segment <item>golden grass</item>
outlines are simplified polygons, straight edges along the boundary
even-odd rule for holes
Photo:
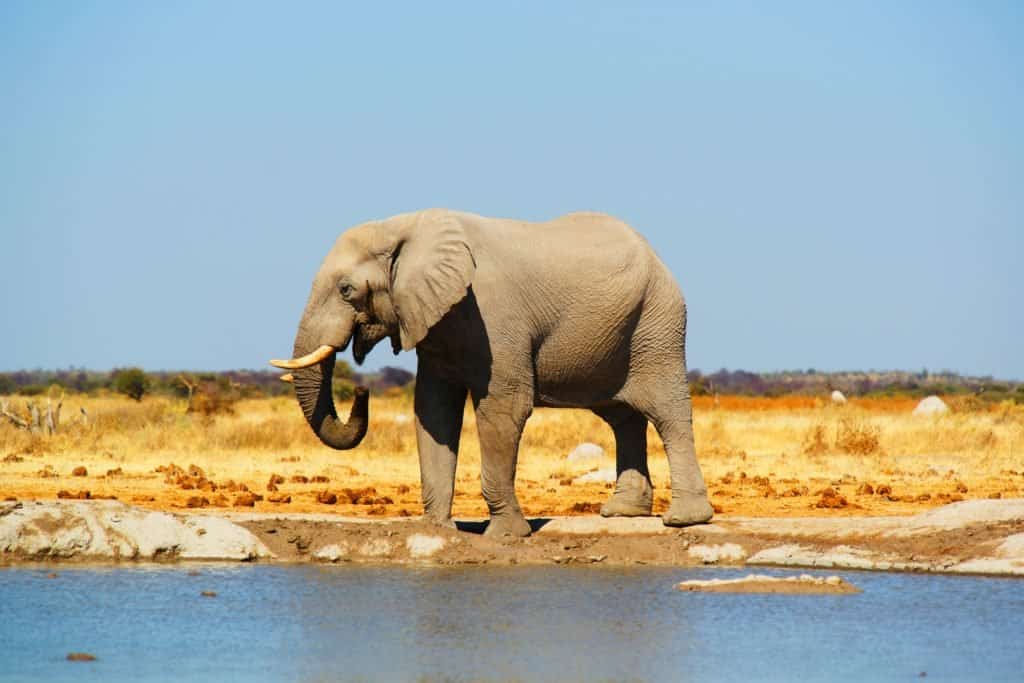
[[[335,452],[321,445],[307,427],[295,402],[287,398],[242,400],[233,414],[205,417],[186,414],[183,402],[151,396],[138,403],[119,397],[68,396],[61,432],[54,436],[33,435],[0,423],[0,498],[53,498],[61,489],[75,495],[79,490],[163,509],[191,505],[232,506],[239,491],[227,484],[244,484],[253,494],[291,496],[290,503],[257,501],[256,509],[331,510],[347,514],[419,514],[419,471],[410,398],[401,395],[372,397],[370,430],[362,445],[351,452]],[[724,514],[769,515],[844,514],[905,514],[960,498],[1022,495],[1024,488],[1024,408],[1010,405],[968,409],[933,418],[912,417],[913,401],[898,399],[855,400],[838,407],[815,397],[779,398],[699,397],[695,400],[695,440],[712,499]],[[612,430],[589,411],[538,409],[528,424],[521,443],[517,490],[528,515],[561,514],[591,509],[608,495],[610,485],[570,483],[587,469],[568,465],[564,456],[581,441],[595,442],[607,451],[605,466],[614,467]],[[480,454],[472,409],[467,407],[457,479],[455,514],[482,517],[487,511],[479,493]],[[668,471],[660,440],[652,427],[649,434],[650,463],[658,510],[668,503]],[[342,502],[330,507],[316,501],[319,493],[374,487],[373,505]],[[197,465],[206,480],[170,481],[157,467]],[[817,507],[827,487],[842,495],[847,505]],[[267,487],[273,474],[284,478],[284,483]],[[78,465],[87,468],[87,476],[70,475]],[[91,416],[87,424],[79,418],[82,406]],[[13,396],[8,402],[17,409],[25,402]],[[882,487],[882,495],[864,492]],[[301,481],[319,476],[329,481]]]

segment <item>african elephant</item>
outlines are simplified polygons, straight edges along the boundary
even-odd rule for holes
[[[271,363],[292,371],[297,399],[310,426],[326,445],[342,450],[357,446],[367,430],[367,390],[357,391],[348,423],[341,423],[334,408],[331,380],[335,354],[351,343],[358,364],[375,344],[388,337],[394,351],[416,349],[418,359],[414,406],[425,518],[452,527],[451,510],[464,405],[468,393],[475,409],[482,456],[480,485],[490,512],[489,535],[527,536],[531,529],[520,508],[514,489],[520,435],[534,406],[588,408],[612,426],[616,442],[617,485],[600,513],[606,516],[639,516],[652,514],[652,488],[647,464],[646,429],[651,420],[665,443],[670,469],[672,498],[663,522],[671,527],[707,522],[713,513],[695,453],[685,359],[686,306],[675,280],[645,240],[625,223],[600,213],[573,213],[542,224],[494,218],[434,208],[359,225],[342,233],[318,270],[297,332],[292,360]]]

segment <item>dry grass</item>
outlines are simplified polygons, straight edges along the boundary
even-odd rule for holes
[[[419,472],[410,398],[397,395],[371,399],[371,427],[361,447],[341,454],[320,445],[289,398],[238,401],[233,414],[204,416],[186,413],[184,402],[154,396],[139,403],[117,397],[69,397],[65,403],[63,430],[53,438],[28,433],[0,423],[0,498],[53,498],[59,493],[107,496],[162,509],[193,505],[230,506],[247,491],[265,498],[255,502],[256,509],[331,510],[347,514],[419,515]],[[957,405],[958,411],[936,418],[911,417],[914,402],[899,399],[859,401],[836,407],[815,397],[777,398],[701,397],[694,401],[697,449],[714,504],[725,514],[766,515],[850,514],[904,514],[961,498],[1024,495],[1024,407]],[[530,420],[522,440],[517,489],[527,514],[561,514],[593,510],[609,493],[610,484],[572,484],[585,470],[566,463],[565,455],[582,440],[597,443],[607,451],[605,466],[614,466],[613,432],[590,412],[539,409]],[[479,493],[480,454],[472,410],[467,408],[457,480],[455,515],[480,517],[487,512]],[[651,428],[649,446],[652,477],[656,487],[656,510],[668,504],[668,473],[660,439]],[[171,476],[163,470],[173,462],[187,474]],[[340,502],[324,504],[325,492],[335,494]],[[80,406],[90,414],[88,424],[79,420]],[[370,489],[374,492],[352,497],[344,492]],[[86,477],[70,474],[78,466],[86,467]],[[190,464],[203,474],[187,475]]]

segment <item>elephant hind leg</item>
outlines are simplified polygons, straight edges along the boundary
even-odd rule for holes
[[[651,515],[653,504],[653,490],[647,465],[647,442],[646,433],[648,421],[642,414],[625,405],[595,409],[595,413],[608,423],[614,431],[616,443],[616,486],[612,495],[601,508],[601,515],[605,517],[630,517]]]
[[[682,388],[664,387],[662,392],[654,394],[664,397],[646,413],[663,440],[669,465],[672,495],[669,509],[662,517],[666,526],[680,527],[707,522],[712,518],[714,512],[709,500],[705,483],[696,455],[693,432],[691,399],[684,380]]]

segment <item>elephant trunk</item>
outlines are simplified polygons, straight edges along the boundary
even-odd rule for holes
[[[297,398],[307,421],[320,440],[326,445],[339,450],[351,449],[359,445],[366,433],[368,425],[368,388],[361,386],[356,388],[353,402],[348,421],[343,423],[338,417],[334,403],[332,389],[332,377],[335,364],[334,354],[330,354],[320,362],[293,372],[293,382]],[[298,358],[309,350],[301,348],[297,339],[294,357]]]

